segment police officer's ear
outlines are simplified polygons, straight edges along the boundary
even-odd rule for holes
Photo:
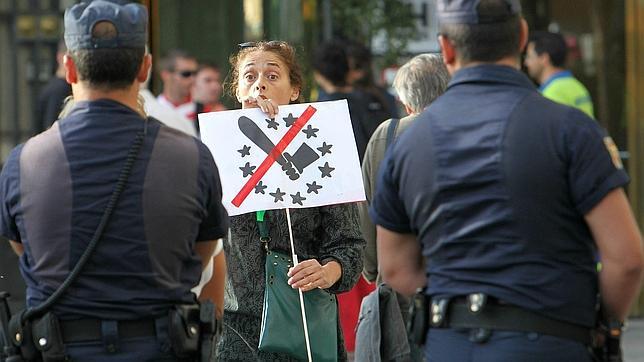
[[[529,28],[527,23],[525,19],[521,17],[520,26],[520,32],[519,53],[522,53],[525,49],[528,43],[529,37]]]
[[[63,64],[66,71],[66,79],[67,83],[72,84],[74,84],[78,82],[78,76],[77,71],[74,60],[73,59],[69,54],[65,54],[63,57]]]
[[[142,62],[139,71],[137,75],[137,79],[139,83],[144,83],[147,79],[149,75],[152,64],[152,58],[150,54],[145,54],[142,60]]]
[[[455,48],[448,38],[441,34],[438,37],[438,41],[440,46],[444,64],[445,64],[448,71],[451,75],[455,71],[455,67],[457,64],[457,60],[455,50]]]

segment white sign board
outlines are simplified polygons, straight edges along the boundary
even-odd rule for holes
[[[361,170],[346,100],[279,106],[279,114],[272,120],[259,109],[246,109],[199,114],[201,137],[210,150],[218,167],[223,189],[223,203],[230,216],[261,210],[287,208],[301,208],[365,200]]]

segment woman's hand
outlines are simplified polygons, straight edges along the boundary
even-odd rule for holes
[[[274,119],[278,113],[278,104],[274,101],[262,95],[256,96],[249,96],[242,100],[242,108],[259,108],[265,113],[270,117],[268,118]]]
[[[330,261],[324,265],[322,265],[315,259],[308,259],[291,268],[288,273],[289,278],[288,283],[294,289],[298,288],[305,292],[316,288],[325,289],[329,288],[335,284],[340,278],[342,274],[342,270],[340,264],[335,261]]]

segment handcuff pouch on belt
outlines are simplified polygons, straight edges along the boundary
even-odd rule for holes
[[[52,312],[48,312],[40,317],[28,319],[24,319],[22,315],[27,311],[24,310],[12,316],[8,324],[2,326],[3,332],[9,340],[10,345],[3,341],[3,350],[0,354],[0,361],[14,362],[23,361],[42,361],[46,362],[55,361],[64,361],[66,357],[64,344],[58,318]]]
[[[168,328],[169,337],[173,352],[178,358],[187,359],[195,359],[201,361],[211,361],[214,348],[221,327],[215,318],[215,309],[214,304],[210,301],[204,301],[199,304],[186,304],[176,305],[169,311],[169,324]]]
[[[429,300],[428,296],[424,294],[424,288],[419,288],[410,300],[409,311],[409,317],[406,328],[410,340],[417,345],[423,345],[425,341],[426,336],[429,325],[429,314],[428,316],[429,309],[428,304]]]
[[[172,349],[177,357],[182,358],[187,358],[194,357],[199,349],[200,329],[200,315],[198,305],[194,304],[188,304],[184,305],[176,305],[169,311],[168,333]]]

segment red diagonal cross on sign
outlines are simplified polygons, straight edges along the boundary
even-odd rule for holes
[[[241,189],[232,201],[233,206],[239,207],[257,184],[276,160],[293,140],[316,111],[316,109],[309,105],[296,121],[291,126],[287,132],[271,151],[260,165],[256,171]]]

